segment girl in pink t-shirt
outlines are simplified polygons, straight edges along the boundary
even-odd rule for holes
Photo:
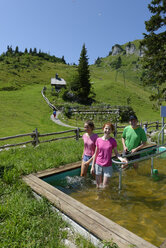
[[[110,134],[114,132],[114,127],[112,123],[105,123],[103,127],[104,133],[103,137],[97,139],[96,144],[96,148],[95,153],[93,157],[92,167],[91,169],[91,173],[96,175],[96,186],[99,188],[102,183],[103,187],[107,186],[109,182],[109,178],[111,177],[113,172],[112,165],[112,150],[114,150],[114,152],[117,158],[121,161],[126,163],[128,161],[120,156],[118,153],[117,148],[117,144],[115,139],[110,136]]]
[[[92,161],[96,146],[95,144],[98,137],[98,135],[93,133],[94,128],[94,124],[93,122],[89,120],[90,121],[85,122],[84,127],[86,131],[87,132],[83,135],[84,147],[82,158],[81,172],[81,176],[86,176],[88,168],[88,167],[91,162]]]

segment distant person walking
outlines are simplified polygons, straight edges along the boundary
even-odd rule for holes
[[[89,165],[92,161],[96,146],[95,144],[98,137],[98,135],[94,133],[93,134],[94,127],[94,123],[90,120],[89,120],[85,122],[84,127],[84,128],[86,132],[82,137],[84,142],[84,148],[82,156],[81,172],[81,176],[86,176]]]
[[[56,120],[56,110],[54,108],[53,115]]]

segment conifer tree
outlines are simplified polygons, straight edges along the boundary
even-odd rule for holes
[[[64,58],[64,56],[62,56],[62,63],[66,64],[66,62]]]
[[[15,54],[18,54],[19,53],[19,49],[17,45],[15,49]]]
[[[149,34],[144,34],[144,39],[142,43],[145,48],[145,54],[143,58],[143,66],[144,70],[143,75],[143,82],[148,85],[154,85],[158,90],[162,84],[166,82],[166,31],[163,31],[163,28],[166,24],[166,0],[152,0],[148,7],[152,15],[149,21],[145,21],[146,29]],[[160,93],[160,89],[157,94],[157,95],[161,97]]]
[[[91,92],[90,75],[89,67],[88,63],[87,50],[85,47],[85,44],[83,44],[82,50],[80,55],[78,67],[78,78],[80,87],[79,88],[77,94],[81,103],[88,104],[88,102],[89,96]]]
[[[24,53],[27,54],[28,53],[28,49],[26,48],[25,47]]]
[[[8,44],[7,49],[6,55],[9,56],[13,54],[13,50],[11,45],[10,47]]]
[[[37,48],[34,48],[32,52],[33,55],[37,55]]]

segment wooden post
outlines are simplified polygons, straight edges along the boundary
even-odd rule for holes
[[[75,131],[76,133],[76,139],[78,142],[80,135],[79,134],[80,130],[78,127]]]
[[[39,134],[37,130],[37,127],[34,132],[33,130],[34,134],[34,146],[37,146],[39,143],[39,139],[38,138]]]
[[[117,138],[117,122],[115,122],[115,126],[114,137]]]
[[[156,130],[160,129],[159,128],[159,121],[156,121]]]

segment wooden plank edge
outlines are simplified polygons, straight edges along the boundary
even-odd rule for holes
[[[76,161],[78,162],[69,163],[71,164],[62,165],[57,168],[53,168],[42,171],[36,172],[38,173],[32,173],[35,175],[40,178],[47,177],[45,176],[50,176],[57,173],[63,172],[74,169],[82,167],[81,166],[81,161]]]

